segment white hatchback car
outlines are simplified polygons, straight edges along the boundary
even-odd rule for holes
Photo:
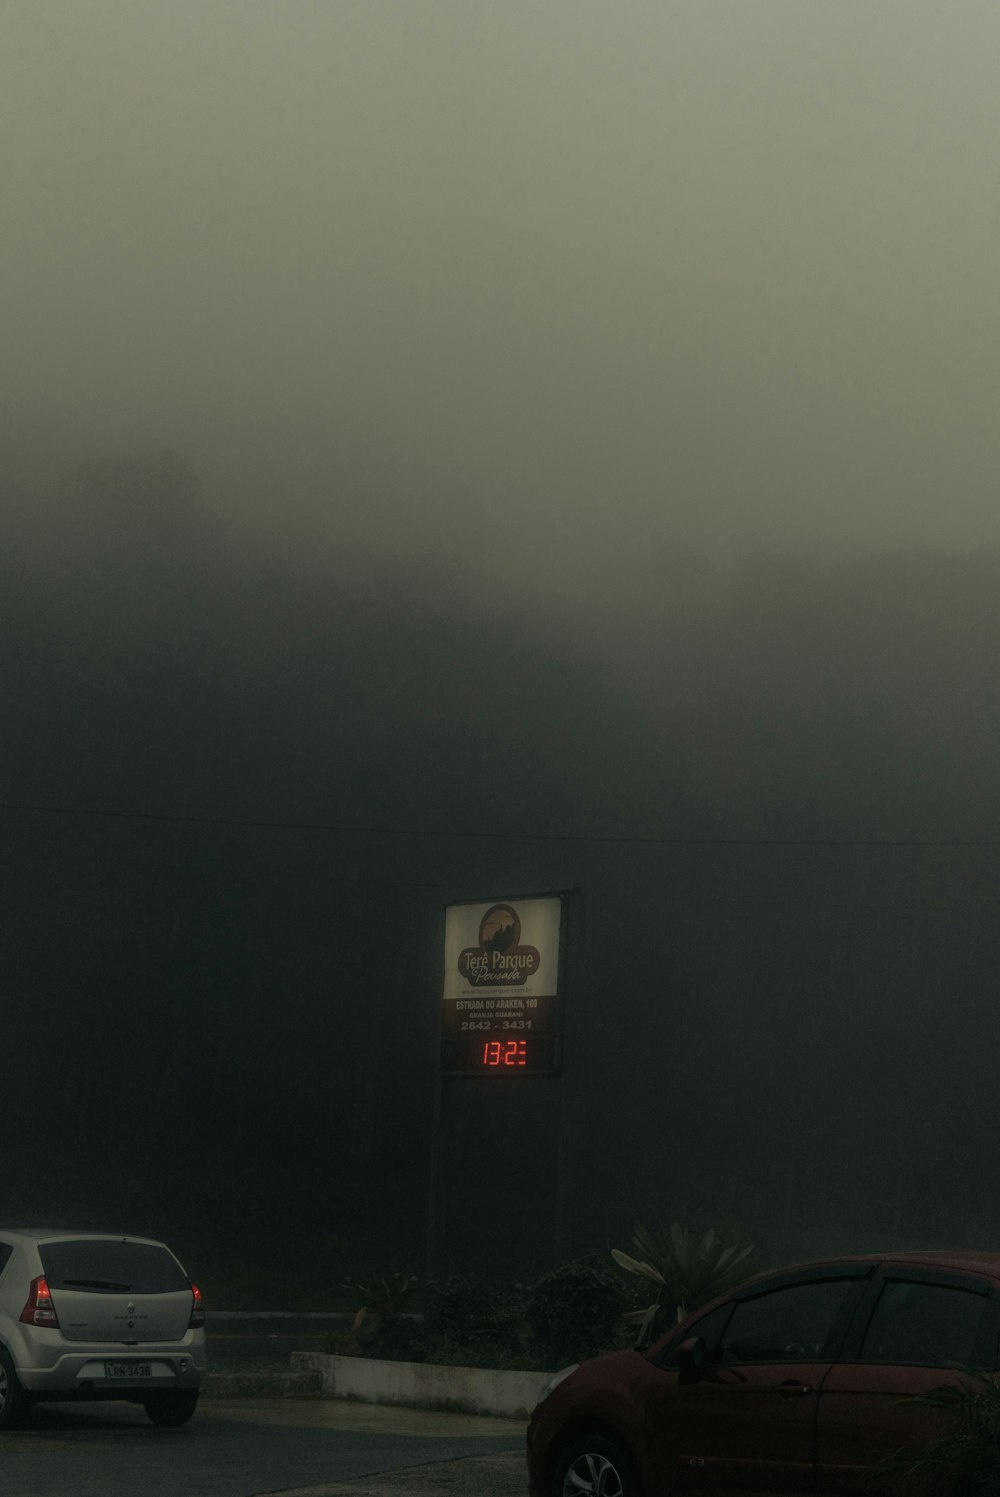
[[[177,1426],[186,1422],[194,1412],[205,1371],[205,1309],[200,1291],[165,1244],[141,1237],[65,1231],[0,1228],[0,1429],[11,1426],[31,1401],[123,1399],[142,1404],[153,1424]]]

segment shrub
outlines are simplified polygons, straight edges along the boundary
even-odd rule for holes
[[[626,1305],[621,1284],[598,1255],[589,1255],[557,1267],[542,1275],[530,1291],[525,1308],[528,1330],[542,1365],[558,1365],[595,1356],[621,1344],[622,1319]]]
[[[497,1292],[481,1275],[457,1274],[436,1282],[428,1292],[425,1301],[425,1326],[429,1334],[462,1340],[475,1335],[478,1329],[490,1321],[496,1310]]]
[[[424,1353],[424,1331],[413,1316],[404,1313],[404,1307],[409,1303],[419,1287],[419,1281],[414,1275],[398,1272],[386,1278],[373,1277],[354,1281],[345,1281],[340,1287],[353,1295],[360,1304],[349,1335],[334,1338],[334,1350],[340,1354],[365,1356],[395,1360],[422,1360]]]
[[[414,1275],[399,1271],[387,1277],[379,1278],[373,1276],[355,1281],[345,1280],[340,1287],[360,1302],[353,1328],[357,1332],[369,1315],[385,1321],[402,1315],[405,1307],[416,1293],[419,1286],[419,1279]]]
[[[887,1453],[868,1473],[862,1487],[873,1492],[885,1487],[934,1491],[943,1480],[960,1493],[995,1494],[1000,1488],[1000,1388],[991,1373],[965,1366],[955,1366],[959,1381],[930,1389],[927,1393],[900,1400],[901,1404],[920,1407],[947,1417],[944,1431],[934,1439]]]
[[[477,1274],[461,1274],[435,1283],[426,1296],[424,1325],[430,1360],[442,1359],[452,1362],[497,1366],[511,1365],[523,1356],[522,1296],[520,1285],[504,1291]]]

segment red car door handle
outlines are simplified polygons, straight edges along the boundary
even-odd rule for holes
[[[812,1387],[794,1380],[789,1380],[775,1386],[774,1390],[779,1396],[786,1398],[810,1394],[814,1391]]]

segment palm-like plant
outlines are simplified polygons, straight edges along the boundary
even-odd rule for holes
[[[635,1227],[633,1242],[640,1256],[636,1258],[614,1248],[611,1255],[619,1266],[657,1286],[655,1298],[645,1309],[629,1313],[628,1319],[639,1324],[636,1344],[643,1347],[650,1338],[658,1316],[664,1305],[673,1302],[678,1323],[695,1309],[716,1297],[745,1276],[744,1264],[754,1250],[753,1244],[737,1243],[727,1246],[712,1227],[701,1237],[677,1220],[652,1232],[640,1224]]]
[[[361,1301],[353,1323],[352,1331],[357,1333],[369,1317],[373,1318],[379,1326],[403,1316],[406,1306],[418,1289],[420,1282],[416,1276],[403,1272],[397,1272],[387,1277],[379,1278],[374,1276],[355,1281],[345,1280],[340,1287]]]
[[[903,1485],[935,1486],[944,1479],[957,1479],[965,1491],[998,1491],[1000,1487],[1000,1387],[992,1373],[955,1364],[960,1381],[930,1389],[927,1393],[900,1400],[901,1404],[919,1406],[947,1416],[948,1424],[943,1433],[927,1442],[889,1452],[871,1470],[864,1484],[871,1489]]]

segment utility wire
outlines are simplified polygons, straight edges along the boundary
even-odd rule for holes
[[[1000,838],[957,839],[952,837],[935,839],[714,837],[629,836],[574,833],[547,833],[428,829],[223,817],[12,803],[0,803],[0,811],[73,817],[253,829],[326,832],[335,834],[445,840],[508,841],[611,845],[735,847],[924,848],[981,848],[1000,847]]]

